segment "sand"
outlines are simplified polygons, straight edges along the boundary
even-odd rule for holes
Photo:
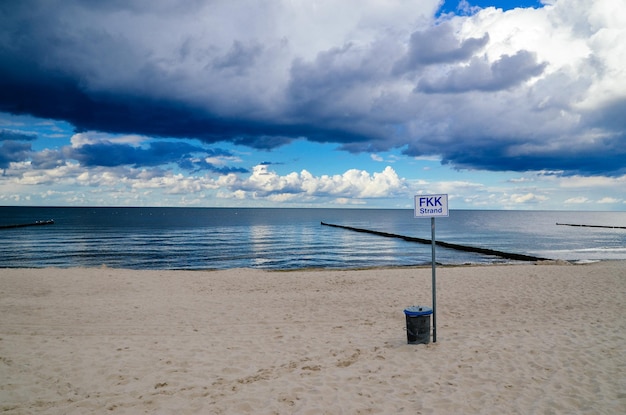
[[[437,269],[437,343],[407,345],[403,308],[412,305],[431,305],[431,268],[420,268],[278,272],[243,269],[220,271],[141,271],[110,269],[0,269],[0,413],[5,414],[526,414],[626,414],[626,262],[615,261],[582,265],[554,264],[442,267]]]

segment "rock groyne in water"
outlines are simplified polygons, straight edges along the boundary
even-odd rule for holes
[[[495,256],[513,260],[524,261],[539,261],[548,260],[550,259],[522,254],[512,253],[489,249],[449,243],[441,241],[435,241],[435,244],[442,247],[463,251]],[[427,244],[432,244],[431,239],[426,239],[413,237],[366,229],[352,227],[321,222],[321,225],[349,230],[359,232],[372,234],[385,237],[398,238],[406,241]]]
[[[39,221],[28,223],[18,224],[4,225],[0,225],[0,229],[5,229],[20,228],[25,227],[38,226],[49,225],[54,224],[54,220],[47,220],[43,221]]]

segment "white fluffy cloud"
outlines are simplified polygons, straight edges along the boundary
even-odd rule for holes
[[[380,198],[388,198],[407,191],[407,185],[404,179],[401,179],[391,167],[387,167],[381,172],[369,173],[363,170],[351,169],[340,175],[330,175],[315,176],[305,170],[299,173],[295,172],[282,176],[269,169],[267,165],[256,165],[249,177],[240,177],[233,174],[219,178],[217,183],[228,188],[240,197],[242,193],[235,193],[241,191],[252,194],[256,197],[279,197],[283,200],[296,196],[335,197],[357,199]]]
[[[351,169],[342,174],[315,176],[306,170],[281,175],[269,169],[267,165],[256,165],[248,176],[232,173],[213,177],[209,175],[190,176],[159,169],[141,169],[126,167],[118,167],[114,169],[102,167],[86,169],[75,163],[68,163],[62,166],[49,169],[31,170],[28,163],[12,164],[10,171],[13,180],[0,182],[0,189],[11,189],[15,192],[34,193],[32,190],[24,191],[26,187],[37,189],[54,183],[56,188],[65,189],[67,193],[102,192],[140,194],[151,194],[151,200],[166,204],[171,195],[195,195],[195,204],[207,203],[206,197],[213,193],[218,198],[235,200],[305,203],[318,203],[331,200],[339,204],[364,204],[366,199],[391,198],[400,195],[407,196],[409,187],[405,179],[399,177],[390,166],[379,172],[369,173],[363,170]],[[111,200],[100,202],[105,205],[110,204]],[[159,202],[158,193],[164,196]],[[89,204],[89,196],[83,202]],[[9,199],[0,196],[0,201]]]

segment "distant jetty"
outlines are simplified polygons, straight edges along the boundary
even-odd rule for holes
[[[441,241],[435,241],[436,245],[451,249],[467,252],[480,253],[480,254],[496,256],[508,259],[522,261],[539,261],[548,260],[550,259],[522,254],[512,253],[489,249],[462,245],[449,243]],[[432,244],[431,240],[427,239],[412,237],[384,232],[339,225],[332,224],[321,222],[321,225],[344,229],[359,232],[372,234],[385,237],[398,238],[406,241],[427,244]]]
[[[0,225],[0,229],[7,229],[18,228],[36,226],[51,225],[55,223],[54,220],[50,219],[51,220],[38,221],[27,223],[18,224],[4,225]]]
[[[556,223],[556,225],[564,226],[581,227],[601,228],[618,229],[626,229],[626,226],[617,226],[597,225],[576,224],[562,223]]]

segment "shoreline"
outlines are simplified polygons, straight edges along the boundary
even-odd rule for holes
[[[262,272],[286,272],[322,272],[345,271],[353,271],[407,269],[431,269],[431,263],[423,263],[425,264],[407,265],[379,265],[339,268],[329,267],[283,268],[240,267],[226,268],[144,268],[116,267],[103,264],[96,266],[49,266],[47,265],[39,267],[26,266],[22,267],[14,267],[0,266],[0,273],[4,270],[17,270],[21,269],[42,270],[48,269],[57,270],[83,269],[88,270],[106,269],[126,271],[147,271],[158,272],[162,271],[183,272],[214,272],[244,269]],[[622,262],[626,263],[626,259],[602,259],[580,260],[548,259],[535,261],[500,261],[487,263],[479,262],[472,262],[445,264],[437,262],[437,269],[455,268],[462,267],[485,267],[537,265],[569,265],[578,266],[602,263]]]
[[[563,263],[509,264],[437,267],[437,343],[407,345],[403,308],[412,305],[430,305],[430,267],[360,269],[356,270],[300,270],[281,272],[247,268],[209,271],[139,270],[108,268],[0,268],[0,410],[7,414],[166,413],[192,414],[393,413],[477,414],[576,413],[610,414],[626,412],[626,309],[626,261],[603,261],[577,266]]]

